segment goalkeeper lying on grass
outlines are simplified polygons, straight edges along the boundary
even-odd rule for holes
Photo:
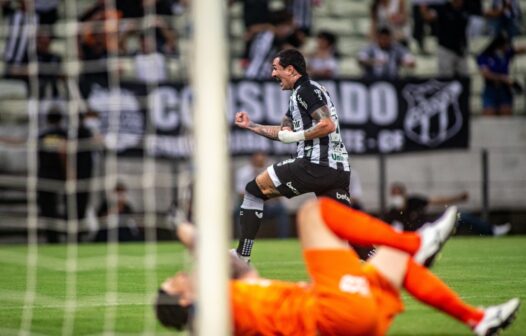
[[[513,321],[519,307],[519,299],[513,299],[503,304],[482,309],[470,306],[425,267],[431,265],[435,257],[452,232],[457,218],[456,208],[450,207],[440,219],[423,227],[417,232],[398,232],[379,220],[323,197],[318,201],[309,201],[300,210],[298,216],[298,230],[305,261],[311,280],[311,284],[280,281],[261,278],[255,270],[232,254],[233,278],[230,283],[231,305],[235,335],[385,335],[394,317],[404,309],[399,292],[402,287],[418,300],[439,310],[463,323],[477,335],[496,335]],[[155,304],[155,311],[160,322],[167,327],[179,329],[191,328],[194,313],[192,284],[188,274],[181,272],[163,282]],[[379,245],[378,252],[365,263],[361,263],[354,251],[349,248],[347,241],[359,245]],[[194,227],[185,221],[177,223],[177,233],[182,242],[191,250],[194,239]]]

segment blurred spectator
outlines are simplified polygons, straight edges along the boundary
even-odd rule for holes
[[[301,31],[305,35],[310,36],[312,27],[312,15],[313,5],[318,5],[321,0],[285,0],[287,10],[291,13],[295,27]]]
[[[155,43],[153,37],[145,34],[141,34],[140,41],[141,48],[139,53],[134,56],[134,67],[137,79],[147,83],[156,83],[164,81],[167,79],[167,72],[168,70],[164,54],[159,52],[155,48]]]
[[[243,18],[245,31],[244,36],[245,43],[244,58],[249,60],[249,52],[254,38],[259,33],[270,29],[270,4],[268,0],[229,0],[230,5],[231,4],[238,1],[243,3]]]
[[[127,13],[126,9],[130,6],[125,2],[121,5],[125,17],[139,19],[134,21],[128,21],[127,25],[123,28],[124,33],[121,35],[122,45],[121,50],[125,51],[127,48],[125,47],[129,36],[133,34],[152,36],[153,40],[151,44],[157,52],[169,55],[174,55],[178,53],[177,40],[177,34],[169,22],[165,17],[172,15],[171,5],[165,1],[159,0],[141,0],[137,13]],[[143,23],[139,20],[149,15],[155,15],[148,28],[144,28]]]
[[[314,52],[308,59],[308,71],[310,76],[315,79],[328,79],[333,78],[338,75],[338,61],[336,55],[336,35],[326,31],[320,31],[317,36],[317,46]]]
[[[45,29],[39,29],[36,42],[39,77],[39,87],[40,97],[51,97],[55,98],[59,97],[59,86],[63,78],[60,74],[61,72],[61,64],[62,60],[61,56],[51,51],[50,47],[52,40],[51,30]]]
[[[63,118],[60,110],[53,108],[48,113],[46,119],[48,124],[39,135],[38,148],[38,165],[37,204],[39,211],[39,217],[43,217],[48,221],[55,221],[64,217],[60,213],[60,205],[62,200],[61,196],[66,178],[66,148],[67,132],[61,124]],[[48,243],[59,243],[61,234],[48,222],[45,232]]]
[[[75,201],[75,211],[69,207],[70,203],[66,200],[66,218],[82,220],[86,218],[86,213],[90,199],[91,181],[94,169],[94,154],[99,146],[98,140],[91,131],[89,127],[89,123],[85,122],[92,117],[83,112],[79,117],[79,124],[75,138],[69,139],[76,142],[76,147],[75,162],[67,161],[67,178],[74,180],[77,188],[74,195]],[[74,163],[74,168],[69,165]]]
[[[38,18],[31,9],[31,5],[28,0],[22,0],[24,1],[8,2],[2,3],[2,10],[7,22],[7,29],[4,53],[3,59],[6,64],[6,77],[25,79],[27,72],[26,66],[29,60],[29,52],[31,45],[31,25],[38,26]]]
[[[485,13],[489,20],[489,24],[491,28],[492,34],[496,36],[505,33],[511,40],[522,32],[522,12],[520,6],[520,2],[517,0],[491,0],[491,6]]]
[[[526,46],[514,47],[506,36],[502,34],[493,39],[477,58],[477,63],[481,73],[485,81],[484,89],[482,94],[483,106],[483,115],[511,115],[513,104],[513,98],[514,90],[521,94],[522,88],[519,83],[510,78],[509,69],[510,64],[515,56],[526,52]]]
[[[380,28],[376,35],[376,41],[367,46],[358,53],[358,62],[363,69],[365,77],[371,79],[396,79],[399,75],[400,67],[414,68],[415,64],[415,59],[408,49],[394,41],[391,33],[388,28]]]
[[[245,75],[247,78],[256,79],[269,79],[271,76],[271,64],[272,60],[278,52],[288,46],[290,44],[288,40],[294,31],[294,28],[292,18],[288,12],[284,11],[278,11],[272,15],[273,22],[271,26],[256,35],[251,45],[249,53],[249,63]]]
[[[267,167],[267,155],[262,152],[256,152],[250,157],[250,162],[236,171],[235,180],[235,189],[238,196],[238,204],[235,210],[234,208],[236,219],[236,225],[239,225],[239,208],[244,197],[246,184],[252,180]],[[277,223],[278,238],[288,238],[290,235],[290,223],[287,210],[283,203],[283,197],[268,200],[265,202],[263,215],[265,219],[275,219]]]
[[[420,195],[408,195],[404,184],[398,183],[392,183],[390,190],[390,208],[386,220],[398,229],[406,231],[415,231],[425,223],[429,221],[426,214],[428,205],[447,206],[468,200],[468,193],[464,192],[456,195],[448,196],[435,196],[431,197]],[[512,226],[508,223],[501,225],[493,225],[469,213],[460,211],[457,226],[461,227],[463,226],[470,230],[480,235],[500,236],[508,233]]]
[[[117,241],[136,241],[143,240],[142,234],[138,228],[133,216],[134,210],[128,199],[127,188],[125,184],[119,181],[115,186],[109,198],[103,200],[97,212],[97,216],[102,220],[106,222],[104,228],[100,228],[95,237],[95,241],[100,242],[116,240]],[[117,216],[117,228],[112,227],[111,216]]]
[[[467,34],[468,38],[475,38],[484,35],[486,32],[486,20],[484,16],[483,5],[482,0],[470,0],[465,3],[466,9],[469,14],[469,18],[467,30]]]
[[[38,16],[39,20],[39,24],[44,25],[51,25],[55,23],[58,19],[58,7],[60,3],[60,0],[35,0],[35,10]]]
[[[360,178],[358,173],[356,169],[352,169],[351,174],[350,181],[349,192],[351,199],[351,207],[357,210],[364,210],[362,199],[363,199],[363,190]]]
[[[412,16],[413,22],[412,35],[416,42],[419,48],[420,53],[424,54],[428,54],[425,44],[426,28],[429,28],[434,35],[436,35],[436,29],[433,29],[434,25],[423,18],[421,9],[421,5],[425,5],[431,8],[435,8],[433,6],[442,4],[448,0],[411,0],[412,6]]]
[[[378,29],[385,27],[389,28],[395,41],[407,47],[409,46],[409,39],[411,34],[409,18],[407,13],[405,0],[373,0],[370,13],[371,23],[371,36],[373,39]]]
[[[109,70],[109,65],[106,59],[111,55],[117,55],[122,52],[123,44],[119,44],[119,20],[123,13],[112,7],[104,0],[97,0],[94,5],[87,10],[81,15],[80,19],[82,26],[81,35],[79,39],[79,58],[89,62],[84,62],[83,74],[106,77]]]
[[[467,26],[470,14],[465,8],[464,4],[464,0],[450,0],[449,2],[431,9],[424,5],[421,6],[422,14],[425,20],[432,22],[436,22],[438,45],[437,55],[438,65],[438,74],[445,77],[462,76],[468,76],[469,73],[467,56],[468,52],[467,35]]]

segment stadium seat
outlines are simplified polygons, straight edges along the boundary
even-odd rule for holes
[[[360,76],[362,73],[361,69],[355,57],[346,57],[341,59],[339,64],[340,66],[340,76],[345,77],[356,76]]]
[[[350,35],[353,31],[351,21],[347,18],[338,18],[330,17],[332,18],[326,17],[328,18],[319,18],[316,20],[314,22],[313,28],[316,33],[322,30],[327,30],[339,35]]]
[[[345,38],[340,38],[338,41],[338,51],[344,56],[352,56],[356,57],[356,56],[360,49],[364,47],[368,44],[368,40],[364,38],[356,37],[350,38],[352,37],[343,37]]]
[[[19,80],[5,79],[0,79],[0,96],[1,100],[8,99],[25,99],[27,96],[27,88],[24,82]]]
[[[432,76],[436,74],[437,70],[437,62],[436,57],[432,56],[431,57],[427,56],[416,55],[416,62],[415,75],[420,76]]]
[[[230,19],[237,18],[241,18],[242,20],[243,12],[243,5],[238,1],[235,2],[229,6],[229,13]]]
[[[354,18],[359,18],[368,17],[369,13],[369,3],[365,1],[336,0],[331,2],[330,7],[330,11],[331,15],[341,17],[339,16],[347,17],[350,21]]]
[[[243,20],[239,18],[235,19],[232,19],[230,22],[230,35],[236,38],[240,38],[241,39],[245,31]]]

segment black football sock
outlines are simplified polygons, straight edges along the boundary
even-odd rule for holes
[[[263,216],[263,211],[259,210],[245,209],[241,208],[240,215],[240,236],[239,243],[237,249],[237,253],[242,256],[247,257],[251,256],[252,247],[256,236],[261,224]]]

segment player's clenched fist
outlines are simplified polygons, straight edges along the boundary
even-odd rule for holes
[[[237,112],[235,116],[235,123],[238,127],[243,128],[248,128],[248,127],[250,123],[250,119],[247,113],[248,112],[240,111],[242,112]]]

